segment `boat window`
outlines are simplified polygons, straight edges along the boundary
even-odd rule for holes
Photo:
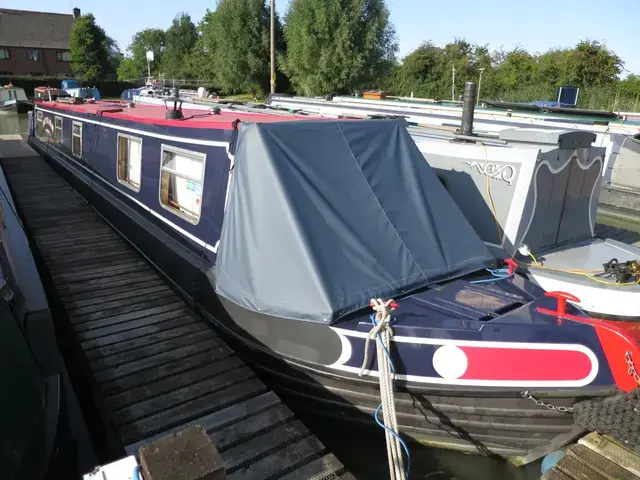
[[[54,142],[60,144],[62,143],[62,117],[55,116],[54,121]]]
[[[201,153],[184,150],[174,147],[163,145],[161,152],[160,201],[162,206],[192,223],[197,224],[200,218],[203,187],[203,180],[206,155]]]
[[[82,123],[74,121],[72,124],[72,143],[71,147],[73,156],[82,157]]]
[[[35,133],[37,137],[41,137],[43,128],[43,112],[41,111],[37,111],[36,114],[36,120]]]
[[[141,159],[142,139],[140,138],[118,133],[117,158],[117,178],[119,182],[138,192],[140,190],[141,178]]]

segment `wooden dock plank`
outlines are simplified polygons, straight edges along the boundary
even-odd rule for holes
[[[606,478],[591,468],[590,465],[583,463],[575,457],[570,455],[565,455],[561,462],[554,468],[556,468],[568,476],[575,480],[606,480]]]
[[[608,480],[636,480],[639,478],[631,472],[617,465],[605,457],[597,453],[584,445],[579,444],[573,446],[569,449],[568,454],[584,464],[589,465],[589,467]]]
[[[325,480],[341,478],[346,480],[346,477],[340,476],[344,471],[344,467],[338,459],[333,454],[328,454],[309,463],[297,470],[281,478],[280,480],[295,480],[303,478],[310,480]],[[330,477],[327,472],[332,472]]]
[[[550,470],[549,470],[542,475],[541,480],[573,480],[573,479],[555,468],[554,468]]]
[[[294,471],[296,467],[302,466],[314,460],[319,456],[317,452],[323,452],[324,448],[322,444],[314,437],[307,437],[286,448],[280,449],[249,465],[228,472],[228,480],[251,480],[260,476],[269,477],[280,471]]]
[[[594,432],[579,440],[579,444],[583,445],[608,459],[612,462],[627,470],[635,475],[640,477],[640,458],[638,454],[630,451],[608,437],[604,437]]]
[[[37,247],[39,268],[44,268],[62,305],[66,330],[77,346],[83,371],[92,377],[91,383],[106,429],[112,429],[121,446],[131,453],[146,442],[197,425],[202,425],[220,447],[224,461],[234,469],[235,478],[262,480],[284,477],[288,480],[350,478],[343,467],[272,392],[256,377],[254,373],[216,334],[208,323],[196,316],[140,255],[111,228],[42,158],[35,157],[3,158],[1,162],[29,235]]]
[[[207,378],[213,377],[222,373],[241,368],[244,364],[237,356],[230,357],[220,357],[212,361],[208,357],[206,361],[200,361],[200,366],[186,368],[172,376],[165,376],[158,377],[151,383],[131,388],[109,397],[105,397],[105,402],[110,409],[116,410],[157,397],[166,393],[170,393],[174,391],[176,384],[190,385]]]

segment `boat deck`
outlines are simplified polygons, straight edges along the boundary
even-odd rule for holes
[[[100,421],[89,426],[94,432],[98,423],[106,439],[104,447],[112,459],[136,451],[143,443],[193,425],[203,426],[222,455],[229,479],[346,479],[353,478],[282,402],[216,334],[207,322],[192,312],[188,306],[143,259],[138,252],[117,234],[43,159],[32,152],[27,156],[4,158],[0,160],[49,292],[58,330],[73,354],[73,362],[83,378],[81,396],[89,397]]]

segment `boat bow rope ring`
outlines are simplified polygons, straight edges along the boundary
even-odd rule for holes
[[[391,341],[393,333],[391,312],[397,307],[397,303],[393,300],[372,299],[370,304],[375,313],[370,316],[373,326],[366,339],[363,362],[359,376],[363,375],[369,364],[369,349],[370,341],[375,337],[377,347],[376,351],[379,375],[381,402],[374,414],[375,420],[385,431],[389,467],[390,471],[390,480],[406,480],[409,476],[410,459],[408,449],[400,437],[398,427],[395,407],[394,386],[395,369],[391,357]],[[401,447],[405,450],[407,457],[407,467],[405,471]],[[381,408],[383,412],[383,421],[381,424],[378,415]]]

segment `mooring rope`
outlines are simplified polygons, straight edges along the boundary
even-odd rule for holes
[[[373,326],[366,339],[363,363],[359,374],[361,377],[368,368],[369,362],[369,348],[371,340],[375,338],[377,347],[376,351],[379,376],[381,403],[374,415],[376,421],[385,431],[389,467],[390,471],[390,480],[406,480],[408,476],[408,467],[405,471],[402,449],[404,449],[409,463],[409,453],[407,447],[399,436],[395,406],[394,390],[395,370],[390,354],[391,342],[393,335],[393,330],[391,326],[391,313],[395,307],[394,300],[371,299],[371,305],[375,313],[371,318]],[[377,416],[381,409],[383,413],[383,419],[382,424]]]

